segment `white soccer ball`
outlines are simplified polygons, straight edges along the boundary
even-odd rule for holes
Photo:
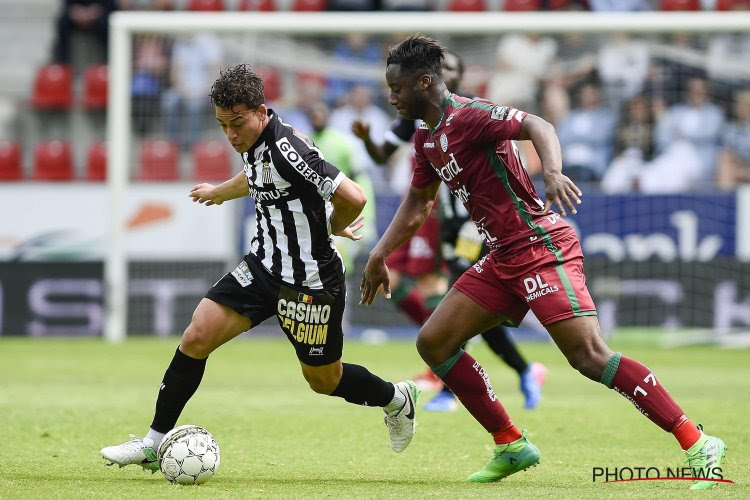
[[[183,425],[173,429],[166,434],[159,447],[157,455],[160,468],[165,478],[171,483],[184,485],[203,484],[213,476],[220,463],[220,453],[218,444],[211,434],[205,429],[196,425]]]

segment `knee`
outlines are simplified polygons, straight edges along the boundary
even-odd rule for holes
[[[612,353],[605,345],[603,349],[599,346],[583,344],[565,355],[570,365],[586,377],[595,381],[599,381],[604,370],[606,364]]]
[[[419,333],[416,342],[416,347],[418,352],[424,361],[431,367],[433,367],[441,363],[453,354],[453,352],[447,352],[446,346],[441,344],[435,340],[435,336],[431,335],[429,330],[423,328]]]
[[[183,353],[195,358],[201,359],[206,357],[215,349],[212,332],[205,323],[194,317],[193,320],[183,334],[181,342],[181,349]]]
[[[309,374],[305,373],[305,378],[311,390],[318,394],[329,395],[335,391],[340,381],[340,377],[337,379],[327,376],[320,376],[313,374]]]

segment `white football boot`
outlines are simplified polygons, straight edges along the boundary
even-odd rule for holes
[[[108,461],[109,466],[116,464],[122,467],[127,465],[136,464],[142,466],[144,470],[154,473],[159,469],[157,457],[157,453],[153,446],[155,442],[148,438],[139,438],[132,434],[129,441],[119,445],[109,446],[101,449],[102,457]]]
[[[394,384],[395,390],[400,392],[405,397],[405,403],[401,408],[385,413],[384,422],[388,429],[392,449],[396,452],[401,452],[411,443],[416,428],[415,407],[419,397],[420,391],[414,382],[410,380]]]

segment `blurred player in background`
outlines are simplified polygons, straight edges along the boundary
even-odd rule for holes
[[[399,247],[388,257],[387,264],[391,274],[392,299],[400,309],[419,325],[423,325],[447,290],[444,281],[443,263],[447,264],[451,284],[488,251],[464,207],[448,190],[444,189],[438,197],[439,209],[431,211],[427,219],[412,238]],[[491,350],[517,372],[520,380],[520,388],[525,400],[524,408],[534,409],[541,401],[541,389],[547,370],[541,363],[528,363],[519,351],[509,332],[503,326],[497,325],[481,334]],[[386,163],[400,146],[411,143],[418,125],[416,120],[399,117],[392,125],[382,144],[375,144],[370,135],[369,124],[356,120],[352,126],[353,133],[362,140],[373,160],[381,164]],[[451,390],[428,369],[427,374],[418,378],[428,381],[436,381],[439,393],[423,407],[428,411],[451,411],[456,409],[455,397]],[[446,50],[442,65],[442,75],[449,92],[458,92],[464,72],[464,64],[458,55]]]
[[[252,196],[256,205],[257,226],[249,252],[234,270],[220,279],[199,303],[165,374],[158,393],[154,418],[145,438],[134,437],[124,444],[102,448],[102,456],[112,464],[126,465],[137,464],[152,472],[158,469],[156,451],[165,434],[174,427],[181,412],[200,384],[208,356],[218,347],[274,315],[294,348],[304,377],[314,392],[340,397],[353,404],[383,407],[393,451],[402,452],[412,440],[415,426],[415,405],[419,392],[411,380],[394,384],[384,381],[361,366],[342,362],[343,334],[341,326],[346,294],[343,263],[333,244],[332,234],[355,240],[361,238],[355,233],[363,226],[359,215],[367,202],[363,190],[324,158],[310,139],[287,125],[264,103],[263,82],[246,64],[225,69],[213,84],[210,95],[219,125],[234,148],[242,157],[244,169],[233,178],[217,186],[205,183],[196,185],[190,192],[193,201],[211,206],[248,195]]]
[[[462,200],[491,251],[460,277],[419,332],[416,345],[421,356],[455,393],[469,412],[492,436],[496,445],[493,458],[479,471],[467,477],[469,482],[493,482],[537,464],[542,454],[511,421],[482,366],[460,347],[468,340],[497,323],[518,324],[531,308],[571,365],[586,377],[601,383],[628,398],[643,415],[676,438],[694,472],[713,480],[727,450],[723,440],[704,434],[701,427],[693,424],[646,365],[610,350],[602,339],[594,305],[585,284],[580,244],[572,227],[563,219],[568,209],[574,214],[582,192],[562,171],[561,147],[553,126],[539,117],[516,109],[451,94],[440,75],[444,49],[432,38],[417,34],[390,48],[385,72],[392,104],[404,118],[423,120],[414,138],[417,164],[411,186],[388,229],[370,254],[361,285],[361,304],[371,304],[382,285],[387,296],[391,294],[386,256],[411,237],[428,216],[442,181]],[[531,140],[543,164],[546,204],[539,199],[512,140]],[[713,488],[716,481],[695,481],[691,489]],[[561,214],[550,211],[554,205]]]

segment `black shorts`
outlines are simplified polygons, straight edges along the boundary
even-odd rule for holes
[[[322,290],[314,290],[290,285],[274,277],[253,257],[248,254],[234,270],[223,277],[206,293],[206,298],[231,308],[251,320],[254,327],[275,314],[282,329],[294,347],[299,360],[308,365],[319,366],[333,363],[341,358],[343,346],[342,320],[344,311],[346,295],[345,279],[342,274],[340,285]]]

